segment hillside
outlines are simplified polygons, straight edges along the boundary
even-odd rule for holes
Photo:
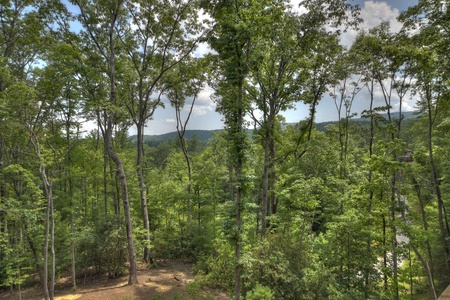
[[[207,142],[213,135],[213,134],[221,131],[224,129],[218,129],[214,130],[186,130],[185,137],[187,139],[191,139],[195,137],[202,142]],[[144,143],[150,144],[168,141],[169,140],[177,140],[178,136],[177,132],[172,132],[159,135],[144,135]],[[339,122],[337,121],[328,121],[326,122],[320,122],[315,124],[317,130],[324,132],[327,125],[336,124]],[[418,113],[414,111],[408,111],[402,113],[404,120],[408,120],[417,118]],[[355,118],[351,121],[358,122],[368,122],[368,118]],[[138,136],[134,135],[129,137],[134,143]],[[253,129],[249,129],[248,132],[252,134]],[[398,113],[394,111],[394,116],[396,117]],[[387,118],[387,114],[381,115],[385,118]],[[295,123],[288,123],[285,125],[292,125]]]
[[[186,130],[185,137],[187,139],[192,139],[194,136],[200,140],[200,141],[205,142],[209,140],[213,135],[214,132],[219,132],[222,130],[220,129],[216,130]],[[178,133],[176,132],[170,132],[165,134],[157,135],[145,135],[144,138],[144,143],[158,142],[162,142],[170,140],[177,140],[178,138]],[[137,135],[132,135],[134,136],[130,136],[130,140],[134,141],[134,143],[137,139]]]

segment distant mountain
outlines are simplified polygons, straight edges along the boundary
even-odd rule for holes
[[[185,138],[188,139],[192,139],[195,135],[200,141],[204,142],[208,141],[213,135],[213,132],[218,132],[222,130],[186,130],[185,134]],[[144,138],[144,143],[155,143],[162,142],[170,140],[177,140],[178,138],[178,133],[176,132],[172,132],[168,133],[159,135],[145,135]],[[137,140],[137,135],[132,135],[134,136],[130,136],[130,140],[135,141]]]
[[[408,120],[416,119],[419,115],[420,114],[416,111],[405,111],[407,112],[402,112],[403,117],[403,121]],[[328,122],[324,122],[316,123],[316,129],[319,131],[324,132],[327,125],[333,124],[337,124],[339,122],[337,121],[326,121]],[[365,123],[369,123],[371,119],[367,118],[353,118],[350,120],[354,122]],[[396,117],[398,120],[398,112],[394,112],[390,115],[395,119]],[[386,119],[388,118],[388,114],[382,114],[380,115]]]
[[[406,112],[402,112],[402,113],[404,120],[412,119],[416,119],[419,115],[420,113],[416,111],[404,111]],[[369,119],[365,118],[356,118],[351,120],[358,121],[366,121]],[[394,118],[398,118],[398,112],[394,112],[390,115]],[[382,114],[380,115],[387,119],[388,117],[387,113]]]
[[[206,142],[212,137],[214,132],[219,132],[224,129],[218,129],[216,130],[186,130],[185,137],[187,139],[191,139],[195,136],[202,142]],[[144,143],[151,144],[156,144],[170,140],[177,140],[178,136],[177,132],[171,132],[166,134],[156,135],[144,135]],[[404,120],[414,119],[418,117],[418,113],[414,111],[407,111],[402,113]],[[337,121],[330,121],[324,122],[316,123],[316,129],[320,131],[325,131],[325,127],[328,125],[337,123]],[[367,122],[370,120],[366,118],[355,118],[351,121],[362,122]],[[137,136],[136,135],[130,136],[130,140],[135,141],[137,140]],[[393,115],[396,118],[398,114],[394,112]],[[383,117],[387,118],[387,114],[382,114]],[[296,123],[289,123],[285,125],[293,125]],[[253,131],[249,128],[248,132],[250,133]]]

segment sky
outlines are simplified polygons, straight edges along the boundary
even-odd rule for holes
[[[418,0],[390,0],[382,1],[374,0],[368,1],[360,0],[348,1],[353,4],[358,4],[361,9],[360,16],[364,21],[361,27],[367,29],[378,25],[383,21],[387,21],[391,22],[391,29],[395,31],[400,30],[401,26],[396,20],[401,11],[405,10],[410,6],[416,5]],[[205,88],[199,95],[194,107],[187,129],[196,129],[211,130],[223,128],[223,118],[220,114],[216,112],[216,104],[209,98],[213,91],[209,88]],[[165,109],[159,108],[155,111],[153,118],[148,122],[144,133],[147,135],[157,135],[169,132],[176,131],[176,123],[175,112],[168,102],[169,101],[165,101]],[[334,101],[328,96],[324,96],[317,108],[316,122],[321,122],[337,120],[338,116]],[[309,109],[306,105],[297,104],[294,110],[282,113],[287,123],[295,123],[308,118]],[[366,97],[362,91],[355,100],[353,107],[354,112],[359,113],[367,108],[368,102],[363,100]],[[350,30],[342,36],[341,41],[343,45],[350,46],[356,35],[356,31]],[[409,98],[404,103],[402,110],[406,111],[414,109],[414,100]],[[207,45],[203,45],[196,51],[195,55],[199,56],[209,51]],[[188,99],[182,116],[186,117],[190,102]],[[129,132],[130,136],[136,134],[136,128],[130,128]],[[291,0],[294,5],[301,0]],[[381,106],[381,93],[378,98]]]

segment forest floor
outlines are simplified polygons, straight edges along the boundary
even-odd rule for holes
[[[92,277],[84,283],[83,279],[79,279],[78,287],[75,291],[71,286],[71,282],[69,277],[59,278],[55,287],[55,300],[138,300],[142,299],[149,300],[160,300],[167,299],[171,300],[198,299],[210,299],[227,300],[230,298],[224,292],[201,287],[194,282],[194,276],[192,273],[192,264],[182,261],[159,261],[156,268],[149,269],[146,265],[138,265],[137,275],[139,284],[131,286],[127,285],[128,274],[114,279],[108,279],[107,276],[98,277]],[[38,299],[44,299],[42,291],[39,285],[34,286],[36,287],[23,288],[21,294],[21,299],[25,300]],[[12,293],[4,291],[0,293],[0,299],[20,299],[18,291],[16,290]]]

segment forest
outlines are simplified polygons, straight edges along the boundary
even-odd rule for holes
[[[186,260],[194,264],[196,285],[225,291],[233,299],[436,299],[450,282],[450,229],[448,218],[450,187],[450,56],[450,13],[448,0],[422,0],[399,15],[401,30],[395,32],[387,21],[369,30],[361,30],[360,8],[349,0],[301,0],[300,7],[281,0],[0,0],[0,287],[17,296],[22,287],[39,285],[44,299],[55,299],[55,280],[68,275],[73,288],[92,274],[112,279],[127,274],[129,285],[137,285],[136,264],[157,268],[160,260]],[[212,96],[225,125],[205,142],[187,130],[200,93],[207,88],[213,90]],[[172,109],[176,118],[176,138],[165,141],[146,141],[145,127],[151,127],[155,110]],[[325,97],[333,99],[339,120],[317,129],[315,120],[318,106]],[[309,117],[295,124],[287,123],[282,115],[300,102],[308,107]],[[351,46],[341,44],[341,35],[348,30],[359,30]],[[364,102],[363,121],[355,121],[354,102]],[[413,100],[416,111],[408,118],[403,103]],[[204,44],[211,50],[202,56],[195,53]],[[138,135],[131,137],[129,128],[135,128]],[[89,131],[85,124],[95,124]]]

